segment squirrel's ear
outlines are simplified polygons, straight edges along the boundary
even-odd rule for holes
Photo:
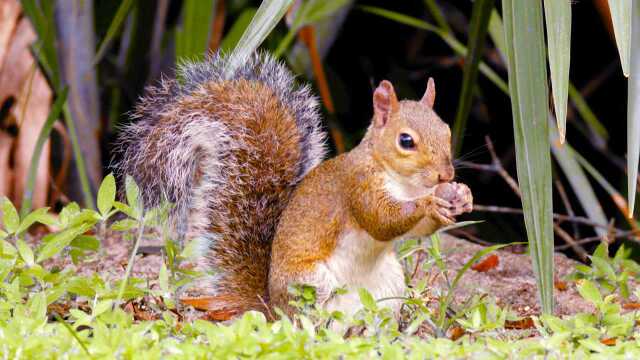
[[[382,127],[388,122],[390,115],[393,111],[397,110],[398,102],[393,86],[388,80],[383,80],[376,89],[373,96],[374,116],[374,123],[376,127]]]
[[[433,78],[429,77],[426,91],[422,98],[420,102],[425,105],[431,108],[433,107],[435,99],[436,92],[435,88],[435,84]]]

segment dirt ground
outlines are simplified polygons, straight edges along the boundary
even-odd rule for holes
[[[529,255],[513,253],[508,247],[494,252],[498,256],[499,262],[497,266],[485,272],[481,272],[469,269],[463,276],[455,293],[454,303],[460,303],[464,301],[475,293],[485,293],[496,298],[497,303],[502,306],[507,306],[521,316],[538,314],[540,310],[538,303],[535,279]],[[452,278],[457,272],[477,251],[481,250],[483,246],[450,236],[443,236],[441,245],[444,258]],[[578,293],[573,282],[565,282],[566,288],[563,292],[556,287],[555,292],[556,315],[567,315],[579,312],[590,312],[594,310],[593,306],[582,298]],[[577,262],[560,253],[555,253],[555,262],[556,280],[561,280],[573,271]],[[439,287],[445,287],[444,278],[439,277],[435,285]]]
[[[507,306],[521,317],[539,313],[535,281],[529,255],[515,253],[508,247],[494,252],[499,260],[499,265],[487,271],[477,271],[470,269],[463,275],[454,296],[454,304],[461,304],[475,294],[487,294],[495,298],[499,306]],[[123,276],[129,259],[132,242],[111,235],[102,245],[100,252],[77,266],[78,273],[88,275],[98,271],[108,279],[115,280]],[[457,272],[477,251],[481,250],[483,246],[450,236],[444,235],[442,239],[441,248],[449,273],[449,277],[453,278]],[[133,269],[132,276],[149,280],[152,285],[156,282],[162,259],[160,243],[156,240],[144,240],[140,247]],[[572,282],[566,282],[566,288],[562,291],[555,289],[556,315],[566,315],[578,312],[592,312],[594,307],[581,298]],[[572,271],[576,262],[557,252],[555,256],[556,278],[561,280]],[[443,289],[446,287],[444,277],[439,274],[429,283],[433,286]],[[55,264],[61,266],[75,266],[68,262]],[[426,274],[418,273],[414,279],[418,279]]]

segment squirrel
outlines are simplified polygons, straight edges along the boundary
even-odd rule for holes
[[[265,53],[256,53],[229,75],[226,71],[228,57],[214,54],[202,62],[184,63],[177,68],[177,79],[163,79],[158,86],[148,87],[132,115],[133,121],[120,134],[121,161],[116,165],[120,173],[131,175],[140,187],[146,207],[157,205],[164,199],[174,204],[171,214],[171,226],[181,237],[200,241],[202,256],[196,267],[214,274],[199,283],[199,290],[209,296],[182,299],[182,303],[209,311],[217,319],[228,319],[249,310],[271,314],[271,309],[278,308],[292,315],[290,285],[307,284],[316,287],[316,299],[325,309],[354,313],[359,307],[357,288],[366,288],[376,299],[401,297],[405,289],[404,273],[393,248],[394,240],[429,235],[441,228],[454,223],[455,216],[472,210],[472,194],[466,185],[453,182],[450,129],[434,111],[435,87],[433,79],[429,78],[426,92],[420,101],[398,100],[391,82],[383,80],[373,94],[373,119],[362,141],[350,151],[324,162],[326,136],[322,130],[317,101],[308,86],[297,83],[285,66]],[[343,287],[351,291],[337,297],[334,290]],[[388,305],[399,311],[399,300],[391,300]]]

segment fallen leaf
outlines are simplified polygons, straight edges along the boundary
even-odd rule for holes
[[[554,285],[557,290],[562,291],[566,291],[568,288],[568,284],[565,282],[560,280],[556,280],[555,282],[554,280]]]
[[[0,196],[4,195],[9,197],[12,192],[12,184],[13,172],[10,166],[10,159],[11,151],[13,144],[14,140],[10,135],[5,132],[0,130]]]
[[[0,104],[4,105],[9,99],[13,100],[6,109],[9,119],[0,119],[5,125],[15,125],[18,130],[16,139],[10,153],[13,175],[9,197],[16,205],[21,202],[26,186],[28,172],[34,152],[36,141],[50,111],[52,92],[45,77],[39,69],[32,53],[32,46],[36,39],[36,34],[27,17],[21,17],[17,0],[5,0],[0,3]],[[37,168],[32,200],[33,207],[38,208],[46,205],[48,191],[50,183],[50,145],[48,140],[42,149],[40,160]],[[10,24],[10,37],[5,36]]]
[[[630,302],[622,305],[622,308],[628,310],[640,310],[640,303],[636,302]]]
[[[600,340],[601,343],[608,346],[615,346],[616,344],[616,338],[605,338]]]
[[[67,303],[52,303],[47,306],[47,313],[50,314],[55,313],[64,318],[69,312],[69,310],[71,306]]]
[[[453,327],[449,332],[449,338],[454,341],[460,338],[466,334],[466,331],[461,327]]]
[[[472,269],[479,272],[486,272],[498,266],[499,262],[499,258],[497,254],[492,254],[488,256],[483,260],[477,263],[472,266]]]
[[[530,317],[524,317],[524,318],[517,320],[506,320],[505,323],[505,329],[520,330],[533,328],[535,325],[533,319]]]
[[[236,309],[221,309],[219,310],[213,310],[207,311],[201,319],[205,320],[214,321],[226,321],[231,319],[235,317],[238,313]]]

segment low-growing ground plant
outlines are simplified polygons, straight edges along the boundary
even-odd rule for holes
[[[292,286],[290,290],[297,299],[290,304],[298,311],[291,319],[276,309],[273,314],[249,312],[234,321],[219,323],[198,319],[186,322],[174,294],[199,274],[183,265],[193,257],[196,243],[180,244],[171,237],[166,225],[170,204],[144,210],[137,186],[130,178],[125,182],[125,202],[116,201],[115,179],[108,175],[98,193],[98,211],[82,209],[74,202],[66,206],[56,216],[44,207],[20,217],[13,204],[4,198],[1,203],[2,219],[0,246],[0,354],[5,358],[145,358],[339,358],[542,358],[640,356],[638,317],[636,312],[624,313],[610,287],[602,287],[600,273],[582,272],[585,276],[578,280],[578,291],[597,308],[594,314],[583,313],[563,318],[547,315],[533,319],[536,327],[518,335],[508,332],[504,323],[517,320],[509,309],[500,307],[489,295],[477,294],[461,305],[453,306],[453,294],[462,276],[476,261],[499,247],[489,247],[478,252],[450,279],[439,236],[432,237],[430,241],[408,241],[399,249],[408,267],[407,281],[414,283],[403,302],[403,316],[398,320],[386,305],[389,299],[375,299],[364,289],[358,291],[363,308],[352,316],[325,310],[316,302],[315,288],[305,285]],[[123,277],[114,281],[101,273],[80,276],[75,270],[107,249],[99,247],[106,237],[116,235],[131,243],[131,256]],[[148,236],[162,238],[163,260],[157,279],[140,279],[130,276],[141,239]],[[639,265],[627,259],[627,250],[621,249],[611,260],[603,249],[593,256],[630,271]],[[438,271],[448,284],[442,293],[436,293],[426,278],[412,279],[416,266],[424,273]],[[148,297],[163,299],[149,306],[153,316],[143,320],[130,310],[131,305]],[[29,229],[38,224],[48,227],[49,233],[38,239],[29,234]],[[436,307],[429,306],[427,299],[436,297]],[[347,290],[338,288],[333,295],[340,296]],[[78,266],[64,266],[66,259]],[[456,336],[451,335],[453,327],[459,329]]]

